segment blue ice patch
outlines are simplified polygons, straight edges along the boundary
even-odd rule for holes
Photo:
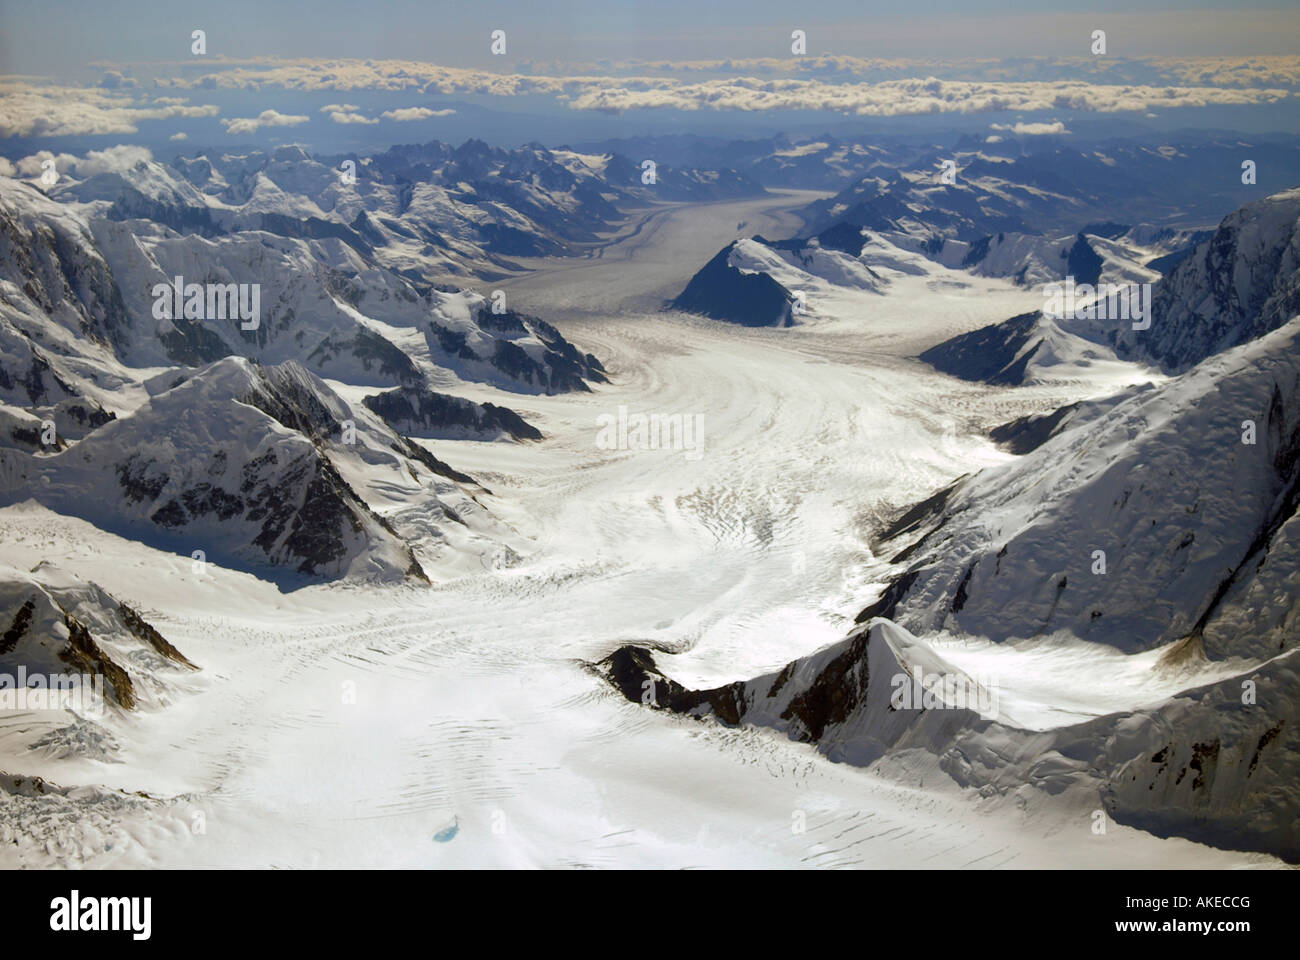
[[[435,842],[444,843],[448,842],[456,836],[459,830],[458,817],[454,817],[452,822],[435,833],[433,839]]]

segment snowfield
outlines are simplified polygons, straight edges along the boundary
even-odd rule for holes
[[[0,712],[0,866],[179,867],[1279,867],[1278,858],[1159,836],[1094,814],[1107,808],[1095,787],[1019,757],[1007,768],[1029,780],[958,774],[926,748],[837,753],[792,740],[765,724],[734,727],[645,708],[624,698],[592,665],[626,644],[656,648],[659,669],[688,688],[716,687],[772,673],[803,657],[822,663],[886,583],[890,563],[868,546],[890,518],[964,474],[1016,461],[986,438],[990,427],[1077,401],[1108,396],[1148,375],[1138,364],[1104,364],[1066,380],[1011,389],[952,379],[915,359],[925,347],[1042,306],[1041,292],[936,264],[891,246],[872,267],[888,282],[845,286],[791,265],[786,280],[806,287],[809,312],[794,328],[747,328],[659,310],[699,265],[742,233],[778,236],[810,196],[792,191],[755,200],[660,208],[587,259],[519,261],[533,271],[502,283],[513,309],[549,318],[570,342],[600,358],[611,382],[552,397],[508,391],[486,379],[458,385],[469,400],[507,405],[543,433],[542,443],[423,439],[419,445],[478,481],[476,526],[501,546],[424,559],[433,582],[329,583],[286,589],[264,578],[135,541],[92,525],[94,504],[58,513],[30,499],[0,508],[0,552],[15,572],[46,562],[135,610],[200,671],[154,669],[148,708],[94,718]],[[996,678],[1006,723],[1035,732],[1044,752],[1069,749],[1067,727],[1143,710],[1177,728],[1182,702],[1162,708],[1178,692],[1235,677],[1227,662],[1162,669],[1156,644],[1132,655],[1062,636],[1004,645],[940,632],[918,639],[882,620],[858,630],[889,667],[872,684],[916,662]],[[598,421],[623,406],[633,413],[703,417],[703,452],[597,445]],[[419,527],[396,459],[376,439],[355,451],[347,479],[405,536]],[[875,694],[867,713],[850,721],[878,731]],[[1138,751],[1120,728],[1114,761]],[[229,360],[224,376],[246,381],[244,361]],[[325,386],[349,402],[361,400],[333,381]],[[957,720],[939,712],[926,730]],[[380,437],[377,417],[362,432]]]

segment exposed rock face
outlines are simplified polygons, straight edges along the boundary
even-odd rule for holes
[[[886,619],[874,619],[841,642],[765,676],[708,690],[688,690],[663,674],[646,648],[623,647],[593,666],[631,701],[697,718],[769,727],[799,741],[812,743],[831,759],[867,767],[893,752],[920,751],[959,784],[993,797],[1028,788],[1053,795],[1072,790],[1085,808],[1100,804],[1113,819],[1164,836],[1180,836],[1232,849],[1263,851],[1300,863],[1300,671],[1295,650],[1235,677],[1187,690],[1150,709],[1108,714],[1088,721],[1047,729],[1027,725],[998,702],[997,692],[953,666],[926,643]],[[1241,695],[1246,680],[1256,695],[1248,701]]]
[[[1151,328],[1145,331],[1119,330],[1116,345],[1118,355],[1155,361],[1171,372],[1183,371],[1211,355],[1255,339],[1283,325],[1300,312],[1300,187],[1245,206],[1224,219],[1214,233],[1157,285],[1153,299]]]
[[[1090,245],[1085,234],[1081,231],[1077,236],[1067,255],[1067,276],[1073,277],[1074,283],[1094,285],[1101,279],[1103,260]]]
[[[671,304],[675,309],[750,326],[784,326],[791,322],[794,297],[790,291],[765,273],[743,272],[729,262],[735,246],[734,242],[721,251],[696,273],[683,291]]]
[[[1068,336],[1096,344],[1119,358],[1157,365],[1169,373],[1182,373],[1206,358],[1270,333],[1300,313],[1300,188],[1250,204],[1225,218],[1216,231],[1191,251],[1185,251],[1166,276],[1154,282],[1148,328],[1135,330],[1130,322],[1072,317],[1056,320],[1028,313],[945,341],[921,354],[922,359],[949,375],[993,384],[1018,385],[1027,381],[1027,371],[1047,350],[1046,342]],[[1102,262],[1082,233],[1068,253],[1068,268],[1077,283],[1096,284]]]
[[[1048,414],[1035,414],[1024,416],[1000,425],[990,431],[989,437],[1013,454],[1022,455],[1036,449],[1061,430],[1079,410],[1081,404],[1075,403],[1063,406]]]
[[[16,676],[41,677],[40,685],[48,689],[52,677],[74,675],[97,678],[110,702],[127,711],[143,702],[154,703],[161,677],[197,668],[136,611],[96,586],[44,563],[31,573],[0,567],[0,673],[8,679],[0,681],[0,697],[7,686],[11,693]]]
[[[1270,560],[1291,555],[1300,477],[1300,327],[1300,320],[1251,344],[1215,358],[1159,388],[1142,387],[1075,413],[1065,426],[1021,460],[986,471],[957,485],[941,506],[891,538],[901,546],[904,532],[922,535],[898,556],[908,564],[906,589],[897,586],[891,616],[913,631],[954,629],[995,638],[1042,636],[1059,630],[1133,651],[1204,633],[1210,657],[1273,654],[1296,643],[1294,574]],[[1267,614],[1246,625],[1232,610],[1244,602],[1255,579],[1266,578],[1286,599],[1264,605]],[[1255,423],[1256,443],[1242,443],[1247,419]],[[1236,625],[1231,638],[1213,624],[1225,617]]]
[[[1023,382],[1026,367],[1041,341],[1032,342],[1039,317],[1038,313],[1026,313],[1000,323],[957,336],[921,353],[920,358],[942,372],[963,379],[998,385],[1017,385]]]
[[[329,453],[330,444],[342,443],[346,405],[297,364],[265,369],[234,358],[220,361],[154,397],[131,417],[105,425],[62,454],[37,458],[12,450],[0,450],[0,463],[9,482],[8,498],[31,496],[61,512],[82,517],[109,529],[128,527],[141,539],[188,553],[197,549],[214,562],[280,566],[311,576],[339,577],[351,573],[399,580],[412,570],[424,577],[409,548],[341,476]],[[405,442],[390,432],[385,441],[390,449]]]
[[[319,376],[385,391],[377,405],[409,399],[403,426],[422,436],[537,439],[541,434],[512,411],[431,392],[427,383],[457,376],[531,393],[586,389],[606,379],[599,360],[579,351],[548,323],[515,312],[494,315],[476,293],[423,285],[366,257],[364,246],[306,216],[259,231],[249,216],[288,217],[281,208],[308,209],[267,181],[196,161],[188,165],[207,190],[234,190],[229,175],[249,189],[239,213],[217,206],[170,168],[145,160],[127,176],[110,173],[58,186],[55,200],[11,178],[0,178],[0,501],[33,500],[160,548],[270,575],[286,586],[307,578],[426,579],[425,562],[443,560],[455,568],[458,552],[511,556],[514,536],[477,498],[489,491],[363,406],[349,407]],[[242,316],[176,307],[176,278],[206,290],[257,286],[260,312],[248,329]],[[338,181],[333,171],[288,150],[267,161],[288,185],[326,191]],[[434,332],[440,325],[460,340],[472,362],[443,354]],[[425,543],[429,553],[417,558],[409,542]]]
[[[486,371],[504,388],[552,394],[576,391],[590,392],[589,383],[608,382],[603,367],[594,355],[581,353],[552,326],[538,318],[507,310],[498,314],[481,305],[472,315],[472,321],[456,323],[433,321],[430,325],[431,334],[448,365],[468,371],[471,378],[482,379],[481,372]]]
[[[482,404],[432,391],[408,388],[396,389],[367,397],[362,402],[380,416],[395,430],[406,435],[428,438],[464,438],[491,440],[503,436],[518,440],[539,440],[543,435],[512,410],[489,403]]]
[[[922,702],[913,709],[899,708],[897,676],[910,677],[919,664],[925,673],[958,673],[920,641],[886,620],[880,619],[851,633],[847,639],[769,674],[708,690],[691,692],[659,672],[650,651],[626,646],[594,666],[632,701],[697,717],[714,717],[727,724],[747,723],[771,727],[798,741],[812,743],[833,759],[866,766],[899,744],[926,744],[925,736],[939,728],[959,729],[962,723],[988,724],[972,710],[925,709]]]

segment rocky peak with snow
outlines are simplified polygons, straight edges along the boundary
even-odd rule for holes
[[[1118,355],[1153,361],[1172,371],[1185,370],[1206,357],[1257,338],[1283,325],[1300,312],[1300,187],[1251,203],[1225,218],[1211,236],[1159,283],[1152,303],[1153,321],[1149,331],[1119,330],[1115,341]]]

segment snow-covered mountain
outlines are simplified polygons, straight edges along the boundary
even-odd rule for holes
[[[767,271],[756,269],[756,264],[765,261],[769,264],[780,259],[759,239],[738,241],[727,246],[694,275],[686,287],[670,304],[675,309],[750,326],[784,326],[793,322],[795,299],[791,292]]]
[[[791,187],[801,189],[837,189],[877,168],[891,168],[905,164],[918,152],[913,145],[885,137],[822,135],[797,135],[777,134],[771,137],[737,140],[686,135],[645,136],[581,143],[575,148],[587,153],[657,158],[662,163],[679,167],[708,169],[720,164],[728,171],[736,171],[766,187]]]
[[[134,609],[113,597],[97,585],[81,580],[67,571],[46,563],[29,572],[0,566],[0,623],[5,627],[0,640],[0,670],[10,681],[0,687],[13,697],[20,667],[28,676],[41,676],[39,689],[50,690],[50,677],[73,675],[92,678],[88,691],[101,684],[104,703],[124,710],[158,705],[166,696],[168,679],[197,668]],[[74,722],[84,722],[84,717],[74,717]],[[81,707],[102,705],[79,703]]]
[[[85,670],[106,680],[115,708],[108,719],[0,717],[0,846],[7,862],[163,863],[330,862],[399,856],[411,864],[697,862],[686,855],[805,864],[896,835],[895,862],[999,862],[1081,849],[1099,812],[1142,848],[1133,862],[1300,863],[1300,643],[1300,190],[1242,208],[1211,231],[1235,185],[1194,192],[1241,144],[1061,143],[971,135],[954,144],[831,134],[735,141],[652,138],[568,147],[417,144],[369,156],[315,156],[300,147],[153,160],[134,147],[61,163],[54,187],[0,176],[0,532],[11,567],[0,570],[0,669]],[[1151,326],[1042,315],[1037,287],[1063,281],[1155,285]],[[752,799],[717,849],[681,830],[685,811],[706,825],[737,795]],[[192,799],[222,824],[199,854],[186,823]],[[645,776],[706,786],[646,801]],[[760,331],[643,310],[676,289],[671,307]],[[784,817],[817,805],[813,837],[784,830]],[[766,194],[761,184],[840,192],[807,206],[810,193]],[[842,812],[879,814],[861,838]]]
[[[1287,555],[1300,493],[1300,325],[1293,323],[1265,337],[1210,360],[1159,387],[1142,386],[1068,417],[1052,437],[1021,459],[958,482],[932,503],[932,516],[915,515],[889,533],[894,544],[909,541],[898,557],[908,565],[883,600],[862,616],[887,615],[915,632],[949,629],[1001,639],[1041,637],[1059,630],[1134,652],[1194,636],[1212,658],[1273,653],[1295,642],[1296,569],[1272,560],[1276,549]],[[1228,633],[1215,627],[1218,618],[1241,619],[1229,609],[1246,582],[1282,576],[1275,589],[1288,599]]]
[[[1276,329],[1300,310],[1300,190],[1291,190],[1252,203],[1226,217],[1220,225],[1163,277],[1106,269],[1073,278],[1079,285],[1153,283],[1149,325],[1109,316],[1107,311],[1095,309],[1096,317],[1086,317],[1086,299],[1081,299],[1074,316],[1027,314],[948,340],[924,352],[920,358],[952,376],[989,383],[1018,384],[1059,377],[1064,370],[1112,359],[1135,361],[1178,373],[1211,355]]]
[[[953,629],[1001,638],[1042,636],[1060,630],[1135,651],[1191,637],[1212,658],[1269,655],[1295,642],[1297,583],[1289,558],[1300,497],[1300,330],[1292,297],[1300,272],[1294,256],[1300,196],[1293,190],[1249,206],[1227,218],[1218,233],[1157,286],[1149,331],[1126,331],[1148,360],[1191,369],[1157,387],[1139,384],[1120,394],[1007,426],[999,439],[1020,439],[1026,457],[960,481],[904,516],[884,538],[913,540],[899,556],[909,567],[863,616],[888,615],[913,630]],[[960,376],[995,383],[1023,383],[1027,357],[1038,359],[1055,323],[1031,314],[953,340],[921,356]],[[1250,602],[1251,616],[1233,605]]]
[[[384,484],[405,484],[415,489],[432,478],[400,437],[361,419],[351,445],[343,437],[343,417],[355,416],[326,386],[294,363],[264,369],[238,357],[217,362],[158,393],[129,416],[109,423],[66,450],[47,455],[0,450],[0,468],[6,501],[33,498],[62,514],[80,516],[105,529],[129,531],[134,538],[169,546],[186,555],[198,549],[203,559],[229,566],[284,566],[301,574],[389,579],[426,576],[408,546],[345,479],[341,467],[356,480],[384,471]]]
[[[1300,176],[1294,142],[1247,142],[1234,138],[1175,137],[1171,142],[1113,139],[1082,149],[1056,138],[962,136],[949,145],[920,144],[907,151],[895,145],[890,158],[863,172],[833,197],[813,202],[803,214],[811,233],[841,221],[887,233],[905,233],[930,244],[936,252],[949,242],[976,243],[1000,233],[1051,236],[1078,230],[1115,238],[1144,224],[1162,224],[1158,229],[1131,234],[1137,242],[1177,244],[1182,224],[1219,220],[1223,212],[1249,203],[1256,189],[1222,172],[1240,169],[1242,154],[1269,158],[1284,179]]]
[[[465,379],[491,382],[509,390],[550,394],[590,390],[589,383],[607,382],[603,366],[595,356],[581,352],[566,340],[553,326],[538,318],[507,310],[496,311],[470,296],[462,302],[451,301],[429,324],[432,359],[445,368],[454,370]]]
[[[1153,283],[1182,264],[1205,232],[1179,225],[1186,218],[1186,207],[1161,193],[1155,203],[1148,197],[1134,210],[1154,219],[1123,223],[1101,217],[1128,190],[1138,191],[1170,157],[1155,150],[1136,151],[1143,177],[1123,185],[1106,180],[1113,158],[1100,154],[1013,149],[1004,156],[967,138],[951,151],[894,149],[891,156],[877,155],[871,171],[833,197],[812,203],[800,213],[808,226],[800,236],[777,242],[757,236],[730,244],[701,269],[671,305],[676,308],[734,322],[761,325],[789,323],[780,304],[821,287],[882,292],[893,269],[909,274],[950,272],[976,277],[1005,278],[1026,289],[1070,279],[1079,285]],[[1039,366],[1062,366],[1055,374],[1071,377],[1091,359],[1077,332],[1065,331],[1051,336],[1057,348]],[[1019,355],[1026,342],[1017,329],[998,334]],[[993,369],[996,374],[1018,357],[1010,355]],[[1109,350],[1097,356],[1116,358]]]
[[[876,768],[916,784],[943,774],[992,803],[1024,810],[1038,796],[1054,796],[1074,809],[1080,822],[1097,823],[1096,812],[1162,836],[1183,836],[1227,848],[1268,851],[1294,863],[1300,861],[1300,768],[1300,672],[1295,649],[1224,678],[1200,685],[1185,675],[1166,699],[1080,721],[1040,719],[1052,711],[1052,703],[1004,702],[995,677],[973,675],[945,656],[947,652],[880,617],[858,627],[845,640],[766,675],[710,689],[690,690],[665,675],[645,647],[622,647],[594,667],[631,701],[700,718],[772,728],[796,740],[812,743],[832,760]],[[1103,682],[1101,676],[1075,668],[1075,681]],[[1254,696],[1243,699],[1243,686],[1248,684]]]
[[[919,354],[920,359],[946,374],[966,380],[1001,386],[1086,380],[1109,368],[1118,370],[1122,379],[1124,365],[1111,345],[1080,334],[1073,326],[1037,311],[1018,315],[999,323],[961,334],[926,349]],[[1148,380],[1144,365],[1136,364],[1126,379]],[[1103,328],[1108,333],[1114,326]]]
[[[421,285],[453,277],[490,278],[516,266],[513,258],[564,255],[577,252],[624,219],[620,208],[658,201],[713,200],[762,195],[763,187],[731,170],[657,167],[652,182],[642,183],[643,167],[625,157],[549,150],[537,143],[507,151],[473,139],[457,147],[436,141],[421,145],[397,146],[375,156],[314,157],[297,145],[239,155],[178,157],[171,165],[143,158],[127,168],[61,184],[52,193],[61,198],[95,204],[100,215],[109,220],[147,220],[180,233],[208,237],[258,230],[289,239],[334,240]]]
[[[842,222],[811,238],[773,241],[760,236],[739,240],[727,246],[694,275],[684,290],[670,304],[671,308],[750,326],[783,326],[793,324],[807,308],[806,295],[799,292],[818,286],[843,287],[854,291],[879,292],[888,284],[888,279],[869,265],[870,258],[862,255],[870,240],[863,232]]]
[[[1151,329],[1139,332],[1118,328],[1115,343],[1117,354],[1154,362],[1168,370],[1184,370],[1208,356],[1249,341],[1283,325],[1300,311],[1300,187],[1268,197],[1234,212],[1157,286],[1153,299]]]
[[[430,438],[466,438],[492,440],[504,435],[517,439],[539,440],[543,434],[513,411],[490,403],[481,404],[462,398],[426,390],[396,388],[381,393],[365,397],[363,403],[396,430],[406,435]]]
[[[892,550],[897,572],[847,639],[773,673],[711,689],[689,690],[665,675],[648,648],[623,647],[596,666],[631,700],[723,723],[770,726],[841,761],[867,766],[886,760],[896,775],[915,777],[932,767],[989,797],[1070,793],[1084,817],[1096,806],[1121,823],[1235,849],[1264,850],[1300,862],[1300,739],[1300,669],[1300,322],[1299,317],[1272,334],[1204,362],[1179,379],[1071,410],[1059,432],[1020,459],[963,479],[901,516],[876,549]],[[1085,714],[1061,705],[1117,680],[1121,692],[1111,710]],[[1087,645],[1115,646],[1126,656],[1099,656]],[[1253,443],[1242,442],[1246,420],[1254,423]],[[1032,658],[1029,678],[1016,664]]]
[[[1132,332],[1131,351],[1177,375],[1011,422],[994,434],[1019,457],[960,478],[896,517],[871,546],[888,565],[881,592],[846,639],[770,674],[706,689],[690,689],[671,678],[647,646],[624,646],[595,666],[631,700],[697,717],[772,727],[837,759],[915,778],[933,767],[985,796],[1069,794],[1084,813],[1095,805],[1122,823],[1238,849],[1267,850],[1300,861],[1300,744],[1294,731],[1300,714],[1300,554],[1300,304],[1295,303],[1297,191],[1289,191],[1241,209],[1158,284],[1150,330]],[[948,341],[921,357],[961,377],[1003,387],[1025,383],[1034,364],[1050,367],[1054,353],[1114,360],[1097,319],[1055,321],[1029,313]],[[1109,696],[1062,693],[1108,682],[1116,687]]]
[[[455,396],[457,384],[532,395],[586,390],[607,379],[599,359],[574,347],[550,324],[471,291],[414,284],[339,236],[290,236],[261,229],[242,229],[214,204],[219,230],[176,229],[177,218],[140,205],[137,194],[156,204],[209,202],[168,167],[143,159],[120,174],[99,173],[46,195],[29,183],[0,177],[0,482],[6,502],[29,500],[187,556],[198,550],[205,561],[266,572],[289,584],[306,577],[428,580],[427,563],[457,570],[467,557],[510,563],[520,539],[483,504],[484,489],[406,434],[429,439],[535,440],[542,434],[507,406]],[[317,165],[297,150],[251,165],[303,188]],[[251,182],[228,163],[224,170],[193,164],[192,173],[213,190]],[[228,310],[211,310],[212,290],[237,292]],[[201,294],[192,304],[186,293],[194,283]],[[422,542],[419,558],[407,540]]]
[[[841,218],[833,209],[863,202],[870,208],[874,185],[894,183],[897,173],[936,181],[943,160],[953,160],[960,184],[965,179],[1002,196],[998,206],[1004,214],[1019,209],[1021,218],[1046,232],[1119,219],[1126,224],[1162,221],[1174,215],[1190,220],[1219,218],[1221,211],[1249,203],[1253,188],[1224,173],[1239,170],[1243,155],[1278,175],[1280,183],[1300,177],[1300,162],[1295,135],[1256,137],[1196,133],[1187,129],[1171,134],[1142,133],[1098,138],[1091,134],[1031,135],[1003,130],[990,135],[964,134],[953,137],[893,135],[883,130],[785,134],[744,139],[678,134],[633,137],[578,143],[576,149],[589,154],[619,153],[685,167],[711,168],[719,166],[742,174],[769,188],[818,189],[839,194],[805,210],[813,234]],[[1062,215],[1054,225],[1041,217]],[[917,198],[910,194],[902,198],[909,205]]]
[[[66,205],[51,200],[29,183],[0,177],[0,291],[5,320],[0,326],[0,345],[5,349],[5,374],[0,384],[9,400],[25,396],[29,402],[78,396],[70,381],[76,380],[76,358],[99,357],[121,345],[131,324],[111,269],[97,248],[88,221]]]

